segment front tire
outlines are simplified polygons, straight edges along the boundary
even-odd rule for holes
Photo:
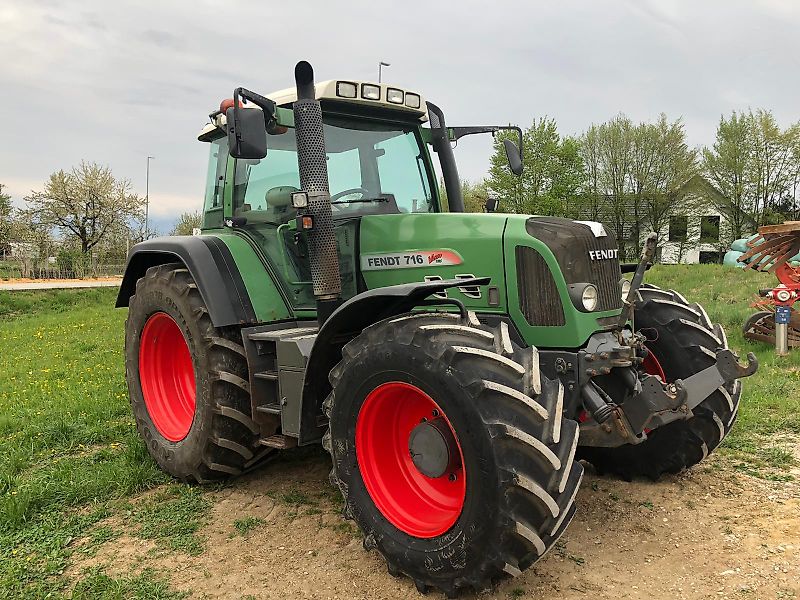
[[[506,329],[493,330],[474,323],[463,323],[455,314],[411,314],[380,322],[366,329],[343,348],[342,361],[331,371],[332,392],[324,405],[331,422],[324,443],[334,459],[331,478],[344,497],[346,515],[353,517],[363,532],[365,549],[376,549],[385,557],[390,573],[410,575],[421,592],[434,585],[451,596],[466,588],[481,590],[503,575],[516,575],[543,556],[565,530],[575,511],[574,500],[582,477],[583,467],[574,460],[578,431],[577,423],[562,418],[563,388],[539,374],[536,350],[514,347]],[[443,459],[438,470],[425,471],[420,456],[426,452],[417,453],[412,434],[419,429],[440,440]]]
[[[263,461],[270,450],[259,446],[261,435],[258,426],[251,418],[247,364],[239,330],[235,328],[215,328],[200,294],[188,270],[180,263],[152,266],[137,283],[135,295],[130,298],[125,341],[126,376],[132,408],[138,430],[152,456],[164,471],[183,481],[201,483],[238,475]]]
[[[655,480],[666,473],[677,473],[702,461],[718,446],[731,429],[737,416],[742,387],[738,380],[732,384],[719,388],[694,409],[691,419],[675,421],[650,432],[646,441],[637,445],[627,445],[614,448],[581,448],[580,456],[590,462],[601,472],[613,473],[629,481],[635,477],[645,477]],[[664,290],[652,285],[645,285],[640,289],[634,317],[635,328],[647,336],[646,346],[652,355],[645,362],[645,370],[652,374],[665,376],[667,382],[686,378],[714,364],[716,349],[728,348],[725,333],[720,325],[712,325],[704,309],[698,304],[690,305],[683,296],[672,290]]]

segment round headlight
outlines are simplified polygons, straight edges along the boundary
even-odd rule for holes
[[[779,290],[776,295],[777,299],[781,302],[785,302],[789,300],[791,297],[791,292],[788,290]]]
[[[588,311],[593,311],[597,307],[598,297],[598,292],[597,288],[593,285],[589,283],[584,289],[582,293],[581,299],[584,309]]]
[[[622,300],[626,300],[630,291],[631,286],[631,282],[628,280],[623,278],[620,282],[621,290],[621,296]]]

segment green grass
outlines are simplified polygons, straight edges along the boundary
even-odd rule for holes
[[[137,575],[122,577],[111,577],[103,573],[101,569],[97,568],[87,572],[75,587],[72,596],[73,600],[178,600],[186,597],[187,593],[177,593],[170,590],[168,582],[164,578],[153,571],[148,569]]]
[[[106,308],[113,306],[116,296],[116,288],[89,288],[80,290],[17,291],[13,292],[0,292],[0,321],[11,320],[21,316],[28,317],[43,313],[51,314],[102,306]]]
[[[128,404],[122,351],[125,310],[114,310],[115,290],[107,289],[0,293],[0,598],[35,598],[68,596],[75,583],[63,575],[77,552],[89,554],[121,533],[153,540],[158,551],[194,554],[204,551],[200,530],[209,515],[209,501],[200,490],[173,483],[157,469],[138,437]],[[743,341],[740,326],[750,312],[749,304],[758,288],[774,284],[771,276],[715,266],[654,267],[646,280],[681,291],[689,300],[702,302],[712,319],[725,325],[732,346],[742,352],[755,351],[762,365],[758,373],[747,381],[739,421],[720,452],[741,472],[781,480],[793,460],[783,440],[800,435],[800,350],[780,359],[769,346]],[[74,595],[78,598],[176,597],[155,573],[133,574],[112,577],[98,569],[80,576]],[[275,499],[298,510],[312,511],[325,496],[292,488]],[[259,522],[245,517],[233,524],[240,535],[248,535]],[[162,488],[137,500],[131,498],[158,485]],[[340,502],[337,492],[330,491],[332,502]],[[304,448],[295,455],[302,461]]]
[[[281,494],[279,498],[282,502],[291,506],[315,505],[317,502],[304,492],[296,489],[290,489],[288,492]]]
[[[251,516],[234,520],[234,527],[238,534],[243,537],[247,537],[254,529],[262,525],[266,522],[264,519]]]
[[[113,512],[113,502],[168,481],[151,460],[137,435],[128,405],[122,352],[125,311],[113,309],[115,291],[108,289],[22,293],[0,291],[0,598],[34,598],[63,593],[66,583],[63,572],[73,551],[72,541],[91,533],[97,522]]]
[[[211,504],[199,488],[180,484],[172,484],[160,490],[151,497],[128,508],[131,522],[135,525],[132,532],[139,537],[155,541],[159,547],[175,551],[180,551],[193,556],[200,554],[205,548],[203,539],[196,534],[206,522]]]

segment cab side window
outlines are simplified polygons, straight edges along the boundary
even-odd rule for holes
[[[208,164],[206,187],[204,203],[204,215],[203,228],[221,227],[223,218],[223,200],[225,177],[228,159],[227,138],[220,138],[210,143],[210,152]]]

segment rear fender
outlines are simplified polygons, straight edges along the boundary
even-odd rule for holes
[[[183,263],[190,272],[205,303],[214,327],[249,324],[257,321],[253,306],[237,265],[225,243],[213,236],[172,236],[150,239],[135,245],[129,255],[124,276],[116,302],[116,307],[127,307],[131,296],[135,294],[136,283],[146,272],[148,268],[162,264],[177,262]]]
[[[334,311],[319,331],[309,357],[305,371],[298,443],[302,445],[318,441],[324,433],[325,427],[318,422],[323,402],[331,390],[328,375],[333,367],[341,360],[342,347],[367,327],[379,321],[409,312],[422,304],[427,297],[450,288],[468,285],[489,285],[490,277],[482,278],[440,280],[381,287],[366,291],[351,298]]]

